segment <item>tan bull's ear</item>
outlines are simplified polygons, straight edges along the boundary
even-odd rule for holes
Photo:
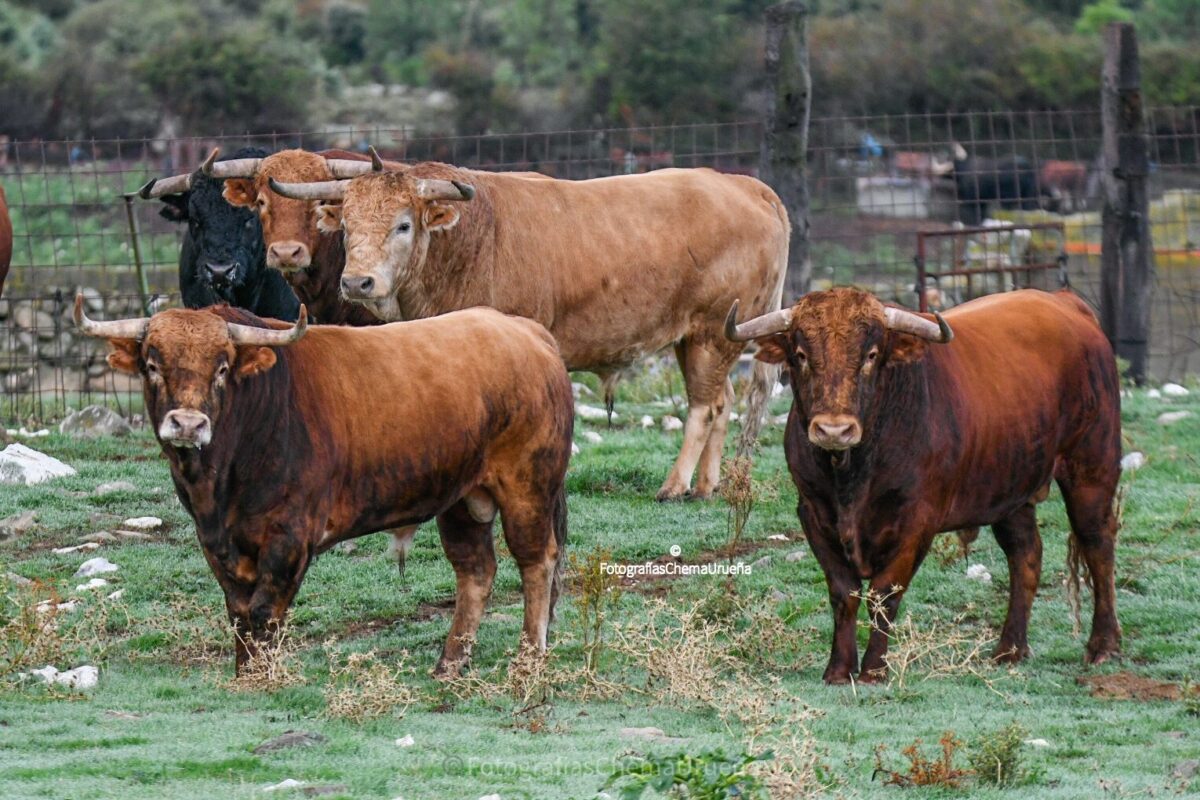
[[[452,206],[434,203],[430,203],[425,209],[423,219],[425,228],[430,231],[445,231],[454,227],[458,222],[460,218],[458,210]]]
[[[251,377],[269,371],[275,364],[277,359],[274,350],[269,347],[258,347],[250,346],[238,348],[238,354],[236,374],[239,379]]]
[[[110,352],[106,355],[106,361],[112,369],[122,373],[135,376],[139,375],[140,345],[136,339],[109,339]]]
[[[246,178],[233,178],[226,179],[222,194],[226,201],[235,206],[254,207],[257,194],[253,180]]]
[[[887,366],[904,366],[918,362],[924,357],[930,345],[928,341],[915,336],[893,332],[889,332],[888,337],[890,341],[887,357]]]
[[[779,334],[756,340],[758,349],[754,356],[756,360],[771,364],[780,364],[786,360],[787,347],[789,343],[786,336]]]
[[[336,233],[341,231],[342,215],[342,206],[339,204],[331,204],[325,203],[317,206],[316,211],[317,216],[316,223],[318,230],[323,233]]]

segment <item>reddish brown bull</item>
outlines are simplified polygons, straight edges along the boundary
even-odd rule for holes
[[[13,242],[13,232],[5,195],[2,187],[0,187],[0,295],[2,295],[4,283],[10,266]]]
[[[456,612],[436,672],[454,675],[466,660],[497,570],[492,539],[493,520],[499,510],[506,542],[520,569],[525,602],[524,636],[544,649],[567,533],[564,476],[570,455],[573,414],[571,386],[552,337],[538,324],[487,309],[473,309],[422,321],[365,328],[318,326],[305,331],[304,314],[295,327],[263,321],[240,309],[168,310],[147,319],[97,323],[86,318],[77,297],[75,319],[83,332],[109,340],[111,367],[143,378],[146,412],[169,464],[178,496],[194,520],[204,553],[225,594],[228,613],[238,632],[237,662],[240,668],[283,621],[312,559],[340,541],[391,528],[412,528],[434,517],[457,578]]]
[[[1027,290],[986,297],[955,308],[937,321],[883,305],[871,295],[850,288],[807,294],[791,308],[736,326],[734,306],[726,330],[731,339],[758,341],[760,360],[788,365],[794,398],[785,436],[786,457],[801,498],[798,511],[805,534],[826,575],[834,620],[832,654],[823,678],[830,683],[845,683],[859,666],[854,626],[863,582],[881,599],[858,680],[877,681],[885,669],[888,634],[903,595],[938,532],[990,525],[1007,558],[1011,577],[1008,613],[994,656],[1001,661],[1018,661],[1028,656],[1027,623],[1040,576],[1042,552],[1034,508],[1053,478],[1062,490],[1071,526],[1070,548],[1087,567],[1096,605],[1085,660],[1100,663],[1119,651],[1120,631],[1115,611],[1114,554],[1117,526],[1113,511],[1121,450],[1118,376],[1113,352],[1089,309],[1075,295]]]

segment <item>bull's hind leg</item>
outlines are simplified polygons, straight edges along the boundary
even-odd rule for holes
[[[1088,571],[1088,581],[1092,591],[1094,605],[1092,631],[1086,648],[1085,661],[1094,664],[1102,663],[1120,652],[1121,631],[1115,609],[1115,552],[1117,525],[1113,504],[1119,474],[1114,457],[1111,466],[1102,460],[1097,468],[1092,461],[1087,467],[1065,460],[1059,464],[1056,477],[1063,495],[1072,531],[1070,546],[1076,549]]]
[[[734,400],[734,393],[731,380],[725,379],[725,390],[717,408],[717,415],[713,423],[699,461],[699,473],[692,497],[708,499],[719,489],[721,465],[729,420]]]
[[[490,595],[497,567],[493,544],[492,521],[480,522],[471,514],[467,502],[461,501],[437,518],[443,548],[455,571],[457,587],[454,614],[449,634],[434,672],[435,677],[456,677],[468,662],[487,599]]]
[[[506,543],[516,562],[520,571],[524,601],[524,618],[523,635],[528,644],[542,650],[546,648],[549,623],[556,592],[555,581],[559,558],[559,547],[555,534],[555,504],[551,498],[528,497],[519,498],[505,497],[501,502],[502,525]]]
[[[686,337],[675,348],[684,378],[689,407],[684,429],[683,445],[670,473],[655,497],[660,501],[680,499],[688,494],[694,472],[719,417],[728,419],[729,403],[725,402],[725,390],[729,372],[740,350],[726,342],[719,343]],[[706,476],[698,487],[697,497],[709,497],[717,482],[708,483]],[[718,481],[719,477],[720,450],[719,446],[715,452]]]
[[[1009,570],[1010,594],[1007,617],[993,657],[999,662],[1016,663],[1028,656],[1027,631],[1031,609],[1041,575],[1042,557],[1042,544],[1037,525],[1035,506],[1030,502],[992,526],[995,537],[1006,556]]]

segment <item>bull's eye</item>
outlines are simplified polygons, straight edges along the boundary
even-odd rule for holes
[[[795,357],[798,365],[802,368],[806,368],[808,365],[808,358],[806,354],[803,350],[797,349],[795,352]]]
[[[159,367],[153,362],[146,362],[145,369],[147,376],[152,380],[158,380],[160,377]]]
[[[879,353],[878,348],[873,348],[866,354],[866,363],[870,364],[871,363],[875,362],[878,357]]]
[[[407,220],[399,223],[396,228],[396,232],[401,234],[408,233],[411,229],[411,223]]]
[[[229,371],[229,367],[228,364],[223,363],[218,366],[215,375],[215,379],[219,382],[224,381]]]

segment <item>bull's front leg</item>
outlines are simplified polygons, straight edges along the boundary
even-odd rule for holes
[[[311,547],[306,539],[280,531],[272,535],[258,553],[255,578],[247,599],[239,604],[237,616],[234,620],[238,658],[237,662],[239,671],[264,648],[272,644],[282,627],[311,560]]]
[[[856,633],[856,621],[860,600],[861,581],[846,558],[834,528],[817,524],[814,514],[806,512],[801,504],[800,513],[802,525],[811,549],[826,577],[833,620],[831,655],[822,679],[828,684],[844,684],[850,682],[852,674],[858,669],[858,655]]]
[[[864,655],[858,680],[861,684],[882,682],[887,676],[886,656],[893,626],[903,595],[909,587],[917,569],[928,551],[933,539],[933,534],[911,533],[898,533],[895,539],[899,544],[890,561],[870,579],[871,598],[868,604],[868,613],[871,625],[867,649]]]
[[[493,521],[481,522],[473,517],[466,501],[461,501],[437,518],[443,548],[455,571],[457,585],[453,620],[440,658],[434,670],[434,677],[444,679],[457,677],[468,663],[474,642],[494,580],[497,568],[492,533]]]

